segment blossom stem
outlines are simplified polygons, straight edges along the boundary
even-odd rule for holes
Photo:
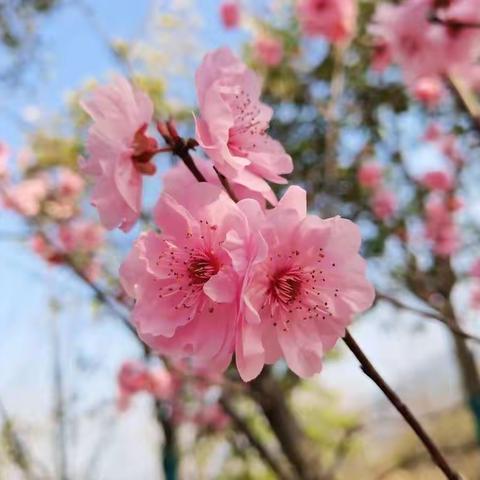
[[[216,167],[214,167],[214,169],[221,183],[225,190],[233,201],[237,203],[239,201],[232,189],[226,177],[218,171]]]
[[[397,394],[385,381],[367,357],[363,351],[347,330],[344,338],[344,342],[360,363],[362,370],[380,389],[412,429],[416,435],[424,445],[429,453],[432,460],[443,473],[448,480],[461,480],[462,477],[451,467],[441,452],[427,432],[424,429],[409,408],[403,402]]]

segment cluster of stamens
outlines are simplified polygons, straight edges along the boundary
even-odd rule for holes
[[[235,116],[235,125],[229,130],[229,147],[241,155],[246,156],[248,152],[257,149],[260,141],[264,143],[268,143],[268,138],[265,132],[268,125],[258,119],[261,113],[260,102],[252,102],[251,96],[242,89],[239,94],[234,95],[234,99],[232,105]],[[251,136],[251,141],[245,144],[246,139],[246,135]],[[239,137],[242,137],[239,143]]]
[[[288,325],[293,318],[307,320],[323,320],[332,315],[328,301],[324,301],[325,291],[330,289],[327,280],[326,270],[336,267],[335,262],[325,266],[325,255],[320,247],[317,255],[317,259],[312,266],[300,266],[294,261],[301,253],[296,249],[285,255],[279,254],[270,257],[266,268],[267,274],[267,286],[264,301],[261,310],[266,309],[274,327],[281,326],[283,331],[288,331]],[[338,297],[339,289],[335,287],[333,297]]]
[[[194,311],[201,311],[203,307],[202,290],[205,283],[212,277],[218,273],[222,265],[211,246],[213,241],[212,234],[218,228],[214,225],[209,225],[208,221],[200,220],[202,230],[200,238],[204,241],[202,246],[194,246],[184,245],[180,247],[168,240],[164,240],[165,250],[158,257],[156,265],[167,267],[168,277],[171,281],[165,286],[160,287],[158,297],[164,298],[178,294],[178,300],[174,308],[176,310],[183,308],[189,309],[195,306],[199,308]],[[192,233],[186,233],[187,242],[193,238]],[[213,314],[213,306],[209,306],[209,311]]]

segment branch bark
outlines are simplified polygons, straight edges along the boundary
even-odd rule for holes
[[[350,350],[355,356],[359,362],[363,371],[380,389],[405,420],[428,451],[432,460],[449,480],[462,480],[462,477],[450,465],[432,439],[419,422],[410,410],[402,401],[396,393],[385,381],[361,349],[347,330],[344,341]]]
[[[252,396],[262,409],[285,454],[294,469],[299,480],[325,480],[329,477],[324,474],[315,445],[310,440],[300,426],[286,403],[285,394],[272,376],[269,368],[265,368],[261,374],[249,384]]]
[[[283,480],[292,480],[291,475],[286,471],[285,466],[281,464],[279,460],[263,445],[255,435],[248,424],[235,410],[229,399],[223,394],[219,402],[224,410],[232,420],[234,424],[245,436],[251,445],[258,453],[262,459],[271,469],[278,479]]]

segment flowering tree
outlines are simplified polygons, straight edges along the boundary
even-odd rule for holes
[[[118,374],[118,408],[127,409],[133,396],[143,391],[151,396],[164,436],[162,456],[166,478],[177,478],[181,454],[178,432],[182,424],[195,423],[198,438],[238,430],[276,478],[327,479],[337,476],[337,458],[328,462],[287,399],[303,380],[320,372],[326,355],[342,339],[364,371],[412,429],[446,479],[461,479],[460,474],[395,390],[384,380],[347,328],[378,301],[442,323],[452,335],[466,402],[480,438],[480,378],[471,346],[480,340],[461,323],[462,307],[454,303],[454,288],[472,290],[471,309],[478,309],[479,267],[476,257],[475,192],[468,181],[475,176],[480,126],[478,47],[480,43],[480,3],[475,0],[405,0],[399,4],[359,2],[352,0],[300,0],[283,8],[277,5],[270,20],[234,1],[222,2],[218,14],[227,30],[249,25],[254,39],[244,48],[244,60],[224,46],[205,54],[189,87],[196,90],[195,117],[170,105],[160,79],[134,71],[135,50],[119,43],[109,45],[128,74],[86,89],[72,110],[73,131],[71,138],[35,133],[30,152],[17,159],[22,168],[12,175],[7,167],[8,146],[4,143],[0,155],[1,194],[4,206],[23,217],[31,235],[30,245],[47,263],[72,271],[142,344],[143,360],[126,360]],[[105,231],[140,232],[114,266],[100,261],[99,248],[110,241]],[[262,417],[264,434],[260,436],[244,413],[247,400]],[[151,188],[160,170],[162,187],[150,209]],[[416,162],[420,144],[425,145],[434,161]],[[84,201],[88,198],[96,211],[94,216]],[[231,433],[231,444],[238,449],[238,439]],[[276,438],[275,449],[263,437]],[[279,374],[272,365],[287,365]]]

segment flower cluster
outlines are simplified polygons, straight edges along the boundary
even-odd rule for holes
[[[318,36],[323,37],[332,42],[342,42],[348,40],[354,32],[357,18],[357,5],[355,0],[298,0],[297,7],[297,14],[301,29],[305,36],[315,37]]]
[[[428,127],[424,138],[438,147],[448,161],[447,166],[450,170],[430,170],[417,180],[419,184],[429,192],[424,203],[423,211],[425,228],[425,238],[431,242],[433,253],[441,257],[448,257],[457,251],[461,244],[460,234],[455,221],[455,214],[463,207],[463,203],[454,193],[457,186],[457,178],[459,170],[463,163],[463,158],[456,144],[455,136],[443,133],[439,126],[433,124]]]
[[[50,264],[72,263],[84,275],[91,281],[99,274],[99,265],[95,258],[98,250],[104,243],[104,229],[96,222],[80,217],[80,199],[85,187],[84,179],[74,171],[65,167],[57,167],[42,169],[32,168],[30,157],[24,165],[24,177],[17,181],[6,167],[6,161],[3,160],[5,168],[3,176],[0,170],[0,198],[5,208],[13,211],[26,219],[33,231],[29,242],[33,251]],[[8,151],[7,146],[0,146],[0,168],[2,163],[2,155],[6,156]]]
[[[281,175],[292,171],[292,160],[279,143],[266,133],[273,111],[260,101],[261,83],[257,76],[227,49],[220,49],[207,55],[197,71],[196,80],[200,114],[196,119],[196,141],[183,141],[171,123],[158,123],[158,129],[172,151],[184,160],[185,165],[175,167],[164,176],[164,190],[154,209],[153,219],[158,229],[143,232],[120,268],[120,279],[127,294],[135,300],[132,321],[141,339],[155,351],[175,361],[190,359],[196,367],[219,373],[228,367],[234,354],[239,374],[246,381],[255,378],[265,365],[283,358],[294,372],[305,378],[321,370],[324,353],[333,347],[355,315],[367,309],[373,303],[374,291],[365,276],[365,261],[359,256],[360,232],[355,224],[339,217],[324,219],[307,213],[306,193],[301,187],[289,186],[279,202],[268,182],[286,183]],[[95,121],[88,142],[90,159],[85,168],[97,178],[93,200],[105,225],[128,229],[140,210],[141,175],[157,150],[157,142],[146,134],[151,108],[142,117],[139,102],[146,107],[152,102],[123,80],[117,79],[113,86],[101,87],[86,104]],[[210,161],[190,156],[189,149],[201,144]],[[127,203],[126,198],[135,198],[135,210]]]
[[[454,0],[446,2],[438,0],[407,0],[397,5],[384,3],[378,5],[370,30],[375,40],[376,49],[373,61],[374,68],[381,70],[391,63],[396,63],[401,67],[407,83],[416,97],[430,106],[436,106],[443,92],[442,83],[445,76],[457,76],[470,82],[473,88],[478,87],[478,43],[480,39],[480,29],[470,28],[463,28],[461,24],[471,24],[480,21],[480,2],[476,0]]]
[[[374,214],[379,220],[384,221],[389,219],[394,215],[397,208],[397,200],[395,194],[384,185],[383,170],[380,164],[374,161],[368,161],[361,164],[357,173],[357,178],[360,185],[371,195],[370,205]]]
[[[220,379],[200,370],[193,370],[183,363],[176,364],[169,369],[164,366],[150,366],[139,360],[127,360],[121,366],[117,375],[117,380],[119,395],[117,401],[118,410],[123,411],[128,409],[134,396],[141,393],[146,393],[162,403],[165,414],[176,424],[187,422],[194,423],[197,427],[214,431],[224,430],[230,423],[229,418],[218,403],[218,396],[215,392]]]

